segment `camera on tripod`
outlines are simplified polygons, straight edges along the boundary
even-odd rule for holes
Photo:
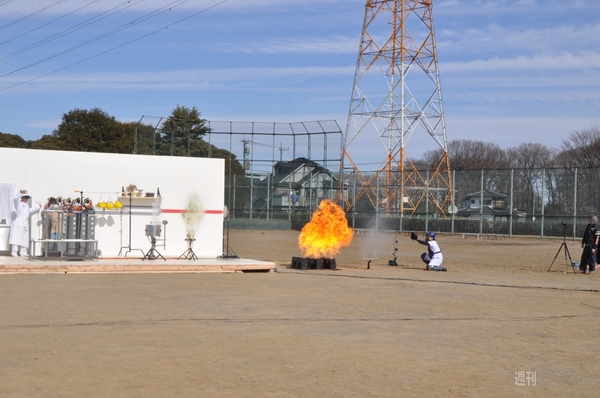
[[[569,268],[573,269],[572,268],[572,261],[571,257],[566,241],[566,230],[567,222],[562,222],[563,230],[563,241],[556,254],[550,266],[547,271],[548,272],[549,272],[561,251],[564,251],[565,261],[565,266],[568,272]],[[575,272],[574,269],[573,272]]]

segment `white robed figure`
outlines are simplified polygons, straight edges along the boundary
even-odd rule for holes
[[[16,219],[12,222],[9,237],[9,242],[12,246],[12,251],[11,255],[16,258],[20,253],[20,257],[28,257],[29,237],[29,215],[35,213],[41,209],[41,205],[37,204],[30,208],[27,203],[30,197],[26,190],[21,190],[15,197],[14,199],[16,211]]]

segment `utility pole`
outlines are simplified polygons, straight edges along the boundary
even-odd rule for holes
[[[252,142],[249,140],[244,139],[239,141],[243,143],[243,167],[247,175],[249,173],[250,167],[250,163],[249,156],[251,152],[250,148],[248,144]]]
[[[282,143],[280,141],[280,145],[278,149],[279,149],[280,153],[280,162],[282,162],[282,155],[283,151],[287,151],[291,148],[287,147],[282,147]]]

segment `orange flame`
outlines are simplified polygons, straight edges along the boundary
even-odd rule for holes
[[[335,203],[329,200],[323,200],[320,204],[318,209],[314,212],[311,221],[304,226],[299,237],[299,246],[302,251],[304,257],[319,258],[332,258],[339,253],[339,248],[347,246],[351,243],[353,235],[353,231],[348,225],[343,209]]]

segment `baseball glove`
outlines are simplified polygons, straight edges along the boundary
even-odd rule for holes
[[[418,236],[416,232],[412,231],[414,232],[411,232],[410,238],[413,240],[418,240]]]

